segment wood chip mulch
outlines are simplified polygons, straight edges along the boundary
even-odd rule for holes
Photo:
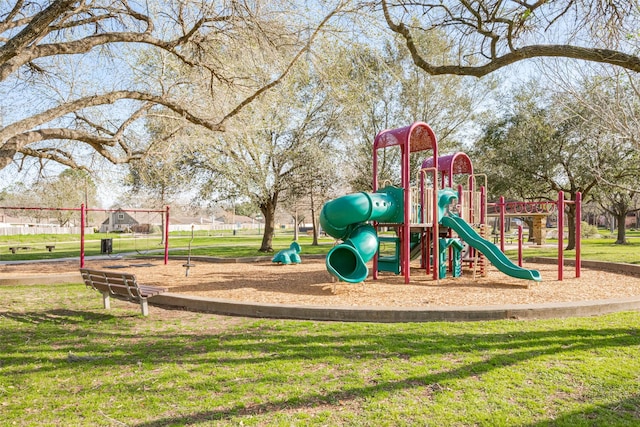
[[[487,277],[473,278],[472,270],[465,270],[462,277],[434,281],[418,268],[412,268],[411,284],[405,284],[402,276],[381,273],[380,279],[375,281],[370,278],[362,284],[336,283],[326,271],[324,260],[303,260],[302,264],[280,265],[265,261],[253,263],[221,263],[191,262],[196,265],[189,269],[189,277],[185,277],[184,261],[170,260],[167,266],[160,261],[115,259],[87,262],[87,268],[120,270],[135,273],[141,283],[169,287],[171,292],[218,299],[263,303],[322,306],[383,307],[468,306],[487,306],[509,304],[533,304],[559,302],[584,301],[640,297],[640,278],[631,276],[583,268],[579,279],[575,279],[575,269],[565,266],[563,282],[557,281],[557,265],[530,264],[523,267],[541,271],[543,282],[535,282],[511,278],[490,267]],[[1,265],[0,278],[18,275],[37,275],[78,271],[77,262]]]

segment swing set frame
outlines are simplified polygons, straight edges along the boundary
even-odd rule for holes
[[[20,207],[0,206],[0,209],[7,210],[18,210],[63,211],[80,211],[80,268],[85,268],[85,231],[87,227],[87,213],[92,212],[113,212],[117,211],[128,212],[160,213],[164,215],[164,227],[163,231],[164,245],[164,265],[168,264],[169,240],[170,208],[168,205],[163,209],[110,209],[88,208],[83,204],[78,208],[61,208],[39,207]]]

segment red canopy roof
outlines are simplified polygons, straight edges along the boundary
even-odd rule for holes
[[[438,157],[438,170],[442,172],[446,176],[451,176],[459,174],[473,174],[473,168],[471,160],[468,155],[462,152]],[[428,168],[433,167],[433,158],[428,158],[422,163],[422,168]]]
[[[399,128],[381,131],[375,138],[374,145],[375,150],[402,144],[409,140],[409,152],[422,151],[437,148],[437,141],[434,132],[426,123],[420,122],[416,122],[411,125]]]

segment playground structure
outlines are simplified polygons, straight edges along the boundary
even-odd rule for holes
[[[85,268],[85,255],[86,229],[88,226],[87,215],[91,212],[102,212],[106,213],[121,212],[125,213],[129,212],[134,213],[155,213],[161,215],[163,222],[163,228],[162,232],[164,249],[164,264],[166,265],[168,261],[169,239],[169,209],[168,205],[165,209],[110,209],[88,208],[83,204],[78,208],[58,208],[36,207],[0,207],[0,210],[7,211],[47,211],[76,212],[80,215],[78,231],[80,235],[79,252],[80,268]],[[32,249],[25,244],[21,245],[9,247],[9,250],[13,253],[20,249]],[[104,245],[105,242],[101,242],[101,252],[109,254],[112,248],[108,245]],[[55,244],[48,244],[44,247],[50,252],[55,248]],[[135,239],[134,242],[134,250],[139,251],[135,246]]]
[[[343,241],[328,252],[326,259],[327,270],[341,281],[355,283],[363,282],[369,275],[367,263],[373,260],[373,280],[378,279],[379,272],[390,272],[403,275],[405,283],[409,284],[411,275],[411,260],[420,257],[420,267],[435,280],[445,277],[447,271],[451,271],[454,277],[459,276],[462,263],[466,262],[473,266],[474,274],[485,275],[487,259],[501,272],[515,278],[540,281],[541,277],[538,271],[525,269],[513,263],[504,253],[504,228],[507,206],[501,197],[500,248],[487,240],[487,215],[486,176],[475,174],[470,158],[464,152],[439,157],[436,137],[433,131],[426,123],[416,122],[409,126],[383,131],[376,136],[373,146],[373,193],[364,192],[346,195],[330,201],[324,205],[320,215],[320,223],[326,233]],[[379,182],[379,150],[400,148],[400,187]],[[412,184],[410,165],[410,154],[418,152],[430,152],[430,156],[422,162],[420,169]],[[556,205],[558,217],[559,233],[562,233],[563,215],[566,202],[561,194]],[[562,281],[563,255],[563,234],[559,234],[558,279]],[[578,196],[576,202],[577,232],[579,236],[580,201]],[[576,249],[576,278],[580,273],[580,250]],[[391,245],[394,249],[391,254],[381,254],[381,245]],[[382,230],[393,230],[394,236],[379,235]],[[531,202],[531,209],[539,209],[543,202]],[[579,249],[579,237],[576,242]]]

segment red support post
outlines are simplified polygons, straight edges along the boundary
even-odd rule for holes
[[[558,216],[557,220],[558,240],[558,281],[563,281],[563,276],[564,256],[563,249],[564,221],[564,212],[565,206],[564,199],[564,195],[563,191],[559,191],[558,195],[557,208]]]
[[[84,204],[81,204],[80,210],[81,212],[81,217],[80,221],[81,225],[80,236],[80,268],[84,268],[85,264],[85,232],[86,212],[86,208]]]
[[[518,228],[518,266],[522,268],[523,262],[523,229],[522,225],[519,225]]]
[[[439,279],[439,232],[438,209],[438,189],[434,184],[433,198],[432,202],[433,216],[432,226],[433,238],[432,247],[433,245],[432,254],[433,280],[438,281]],[[434,151],[434,163],[437,169],[437,155]]]
[[[409,207],[411,203],[410,174],[410,146],[409,142],[410,136],[408,136],[406,142],[401,146],[402,162],[402,166],[401,171],[402,175],[401,180],[404,193],[404,215],[403,224],[400,229],[401,237],[401,268],[403,272],[406,284],[410,283],[410,219],[411,219]]]
[[[576,227],[575,246],[575,277],[580,279],[581,271],[581,220],[582,210],[581,205],[582,199],[581,192],[576,192],[575,205]]]
[[[500,228],[499,234],[500,242],[500,249],[504,254],[505,250],[505,201],[504,196],[500,196],[499,200],[500,212],[499,216]]]
[[[373,154],[373,174],[372,191],[375,193],[378,189],[378,151],[374,145]],[[373,257],[373,280],[377,280],[379,276],[378,267],[378,250],[377,250]],[[377,233],[378,231],[377,222],[374,222],[374,226]]]

